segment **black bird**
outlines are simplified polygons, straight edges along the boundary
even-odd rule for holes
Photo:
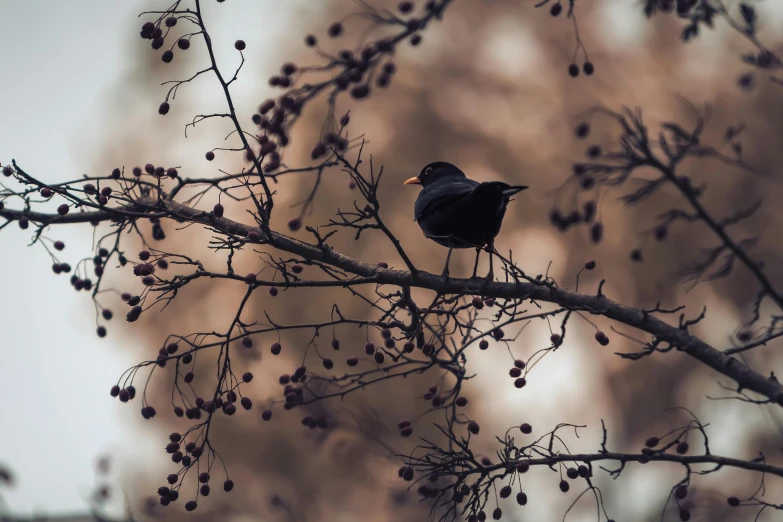
[[[448,266],[451,253],[453,248],[475,248],[477,254],[473,272],[475,278],[480,250],[486,248],[490,255],[490,271],[487,278],[492,279],[492,252],[494,248],[494,240],[500,230],[507,205],[513,195],[529,187],[526,186],[511,186],[501,181],[480,183],[470,179],[455,165],[445,162],[433,162],[424,167],[418,176],[408,179],[404,184],[419,184],[423,187],[415,203],[414,210],[415,219],[426,236],[439,244],[449,248],[444,274],[448,277]]]

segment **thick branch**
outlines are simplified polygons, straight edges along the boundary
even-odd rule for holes
[[[566,308],[603,316],[648,333],[658,339],[675,347],[738,383],[738,391],[751,390],[778,404],[783,406],[783,386],[773,377],[766,377],[754,371],[735,358],[728,356],[684,330],[665,322],[642,310],[622,305],[602,295],[590,295],[577,293],[547,285],[530,283],[507,283],[448,278],[421,271],[414,276],[408,271],[388,269],[364,263],[344,255],[327,246],[320,247],[274,232],[268,234],[261,229],[224,218],[217,218],[211,213],[191,208],[176,202],[162,199],[143,198],[136,201],[138,207],[146,207],[152,212],[167,212],[172,217],[200,223],[235,236],[246,237],[251,230],[258,233],[262,242],[309,260],[325,263],[357,276],[369,278],[376,284],[428,289],[441,294],[470,294],[503,299],[529,299],[556,304]],[[24,215],[32,221],[54,224],[62,222],[51,215],[3,209],[0,214],[7,219],[17,219]],[[119,213],[106,210],[69,216],[68,223],[104,221]]]
[[[510,464],[525,463],[531,466],[540,465],[550,466],[559,462],[569,463],[574,462],[584,462],[617,461],[622,463],[633,462],[671,462],[685,465],[702,464],[712,464],[718,467],[728,467],[770,474],[783,477],[783,468],[767,464],[761,461],[738,459],[716,455],[681,455],[668,453],[654,452],[647,454],[637,454],[607,452],[592,454],[569,454],[565,453],[539,458],[533,458],[488,466],[482,466],[481,472],[500,471],[505,469]]]

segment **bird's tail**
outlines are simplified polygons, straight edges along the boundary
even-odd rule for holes
[[[507,198],[508,198],[530,187],[526,186],[523,186],[519,185],[521,186],[510,186],[507,188],[503,189],[502,194]]]

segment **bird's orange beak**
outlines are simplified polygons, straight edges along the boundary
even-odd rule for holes
[[[412,177],[404,182],[404,185],[417,184],[421,185],[421,180],[417,177]]]

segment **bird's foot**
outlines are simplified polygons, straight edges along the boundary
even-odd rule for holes
[[[446,281],[447,282],[448,282],[450,275],[450,273],[448,267],[445,267],[441,275]]]

